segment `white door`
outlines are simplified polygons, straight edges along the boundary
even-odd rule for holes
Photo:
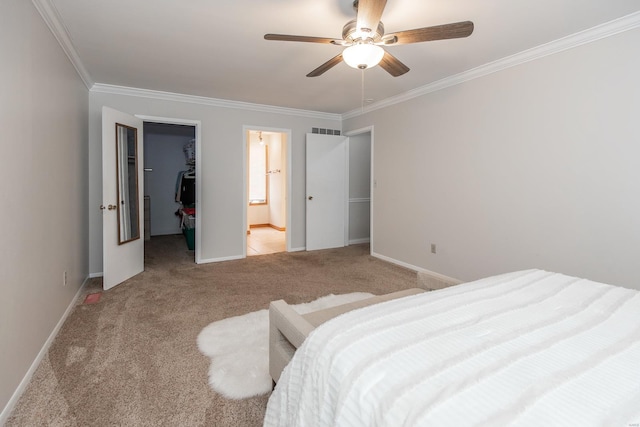
[[[103,204],[101,208],[103,213],[103,286],[106,291],[144,270],[143,190],[144,186],[142,169],[143,151],[143,121],[131,115],[103,106],[102,115]]]
[[[346,199],[347,145],[348,138],[344,136],[337,136],[314,134],[307,134],[306,145],[306,250],[314,250],[346,246],[345,233]]]

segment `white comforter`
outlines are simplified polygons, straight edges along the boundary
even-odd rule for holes
[[[473,425],[494,426],[640,426],[640,292],[538,270],[529,270],[498,276],[437,291],[404,298],[350,312],[331,320],[315,330],[298,350],[281,377],[268,403],[264,426],[469,426]]]

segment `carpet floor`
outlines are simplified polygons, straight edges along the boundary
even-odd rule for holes
[[[188,251],[182,235],[154,237],[145,244],[145,272],[104,293],[96,304],[83,304],[86,295],[101,291],[101,280],[93,279],[87,284],[74,309],[65,322],[8,420],[7,426],[177,426],[261,426],[269,395],[240,400],[227,399],[208,388],[207,377],[210,360],[199,352],[196,341],[199,332],[211,322],[265,308],[271,300],[283,299],[291,303],[307,302],[331,293],[368,292],[378,295],[416,286],[416,272],[370,257],[368,245],[355,245],[344,248],[307,252],[281,253],[250,257],[240,260],[198,265],[193,262],[193,251]]]

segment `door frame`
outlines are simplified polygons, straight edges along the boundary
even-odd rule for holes
[[[376,183],[374,169],[374,125],[365,127],[345,132],[344,135],[350,137],[366,133],[370,133],[370,214],[370,228],[369,232],[370,236],[370,254],[374,254],[374,213],[373,215],[374,198]],[[349,196],[348,192],[349,178],[348,161],[347,163],[347,179],[346,220],[346,239],[348,243],[349,229]],[[349,149],[348,144],[346,149]]]
[[[200,120],[183,119],[162,117],[143,115],[134,115],[143,120],[143,123],[148,122],[193,126],[195,129],[196,183],[196,191],[195,204],[196,208],[195,229],[195,264],[202,264],[201,250],[202,217],[199,213],[200,211],[202,196],[202,171],[201,142],[201,127],[202,125]]]
[[[286,251],[291,253],[291,235],[292,231],[291,224],[291,199],[292,177],[291,169],[292,159],[291,153],[292,151],[292,131],[291,129],[252,125],[242,125],[242,149],[243,197],[243,218],[242,225],[243,247],[242,258],[247,258],[247,237],[248,221],[247,217],[248,213],[247,198],[248,185],[247,178],[247,171],[248,155],[247,148],[249,141],[247,137],[249,131],[260,131],[281,133],[286,135],[286,142],[284,145],[286,152],[286,194],[285,213],[286,217],[285,226]]]

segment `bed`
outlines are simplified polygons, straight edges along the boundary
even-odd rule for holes
[[[640,295],[637,291],[540,270],[529,270],[510,273],[431,292],[401,298],[351,311],[326,322],[311,332],[284,370],[269,400],[264,422],[265,426],[496,426],[508,425],[529,426],[631,426],[640,425]]]

